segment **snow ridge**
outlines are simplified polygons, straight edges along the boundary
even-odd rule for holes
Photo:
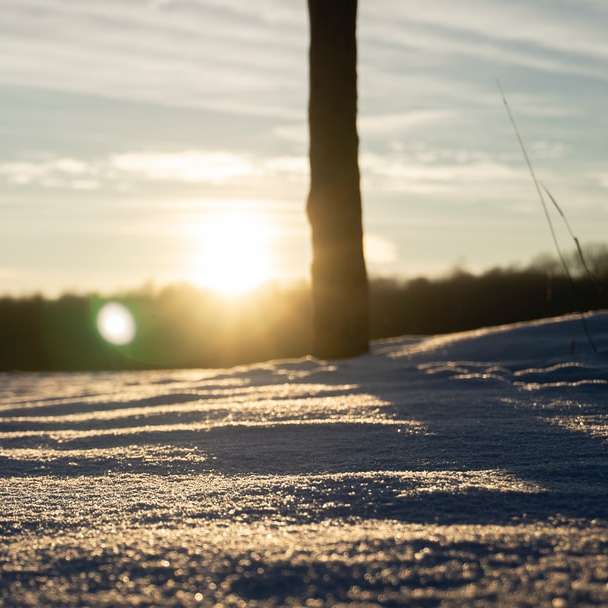
[[[605,605],[608,601],[608,460],[607,455],[608,313],[587,316],[600,355],[589,350],[576,315],[427,339],[407,337],[377,342],[371,354],[339,363],[305,358],[229,369],[77,374],[3,374],[0,395],[0,603],[7,606],[70,605],[133,606],[265,606],[304,605],[410,606],[503,605],[538,606]]]

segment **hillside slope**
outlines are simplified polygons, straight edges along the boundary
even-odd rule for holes
[[[608,354],[608,313],[598,313],[587,319],[600,354],[592,353],[575,316],[427,339],[403,338],[375,343],[371,355],[337,363],[306,358],[223,370],[77,374],[3,374],[0,404],[0,603],[7,606],[109,606],[302,605],[413,606],[458,605],[559,606],[608,605]]]

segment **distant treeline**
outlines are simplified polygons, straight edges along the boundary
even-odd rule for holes
[[[106,297],[95,295],[65,295],[56,300],[38,296],[0,299],[0,370],[104,370],[158,368],[220,367],[275,358],[300,356],[308,353],[311,336],[311,308],[308,287],[303,284],[289,287],[266,286],[247,296],[231,300],[185,285],[172,286],[161,289],[143,289]],[[608,249],[595,247],[587,255],[594,280],[590,279],[574,256],[568,259],[573,271],[573,284],[564,274],[559,264],[549,258],[540,259],[525,268],[494,269],[478,275],[458,270],[443,278],[410,280],[374,279],[371,283],[371,331],[374,338],[413,334],[445,333],[590,309],[608,308]],[[126,346],[114,346],[104,341],[98,333],[96,319],[99,309],[107,301],[118,301],[130,310],[136,322],[137,330],[134,340]]]

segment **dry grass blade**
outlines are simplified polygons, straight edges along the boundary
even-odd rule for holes
[[[552,238],[554,245],[563,268],[569,280],[572,290],[575,291],[576,287],[572,276],[558,241],[554,226],[538,179],[535,172],[513,113],[509,104],[505,93],[499,80],[496,81],[509,119],[514,131],[537,192]],[[584,332],[593,352],[598,353],[597,348],[591,336],[584,314],[580,313],[581,322]],[[565,217],[561,209],[554,199],[545,188],[547,193],[560,214],[566,222]],[[574,238],[580,252],[580,246],[578,239]]]
[[[579,240],[574,233],[568,220],[564,212],[557,202],[555,198],[543,183],[542,187],[546,193],[563,220],[568,232],[575,244],[578,256],[587,275],[594,285],[599,294],[601,292],[601,288],[597,279],[597,278],[588,265]]]

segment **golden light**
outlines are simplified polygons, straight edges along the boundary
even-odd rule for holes
[[[136,325],[132,314],[124,305],[114,302],[109,302],[102,306],[97,315],[97,328],[100,334],[104,339],[112,344],[119,345],[125,345],[130,343],[135,336],[136,330]]]
[[[199,232],[201,254],[197,260],[194,279],[200,285],[217,291],[225,295],[238,295],[246,292],[273,278],[275,271],[272,248],[272,226],[263,214],[245,211],[232,211],[211,216],[202,223]]]

